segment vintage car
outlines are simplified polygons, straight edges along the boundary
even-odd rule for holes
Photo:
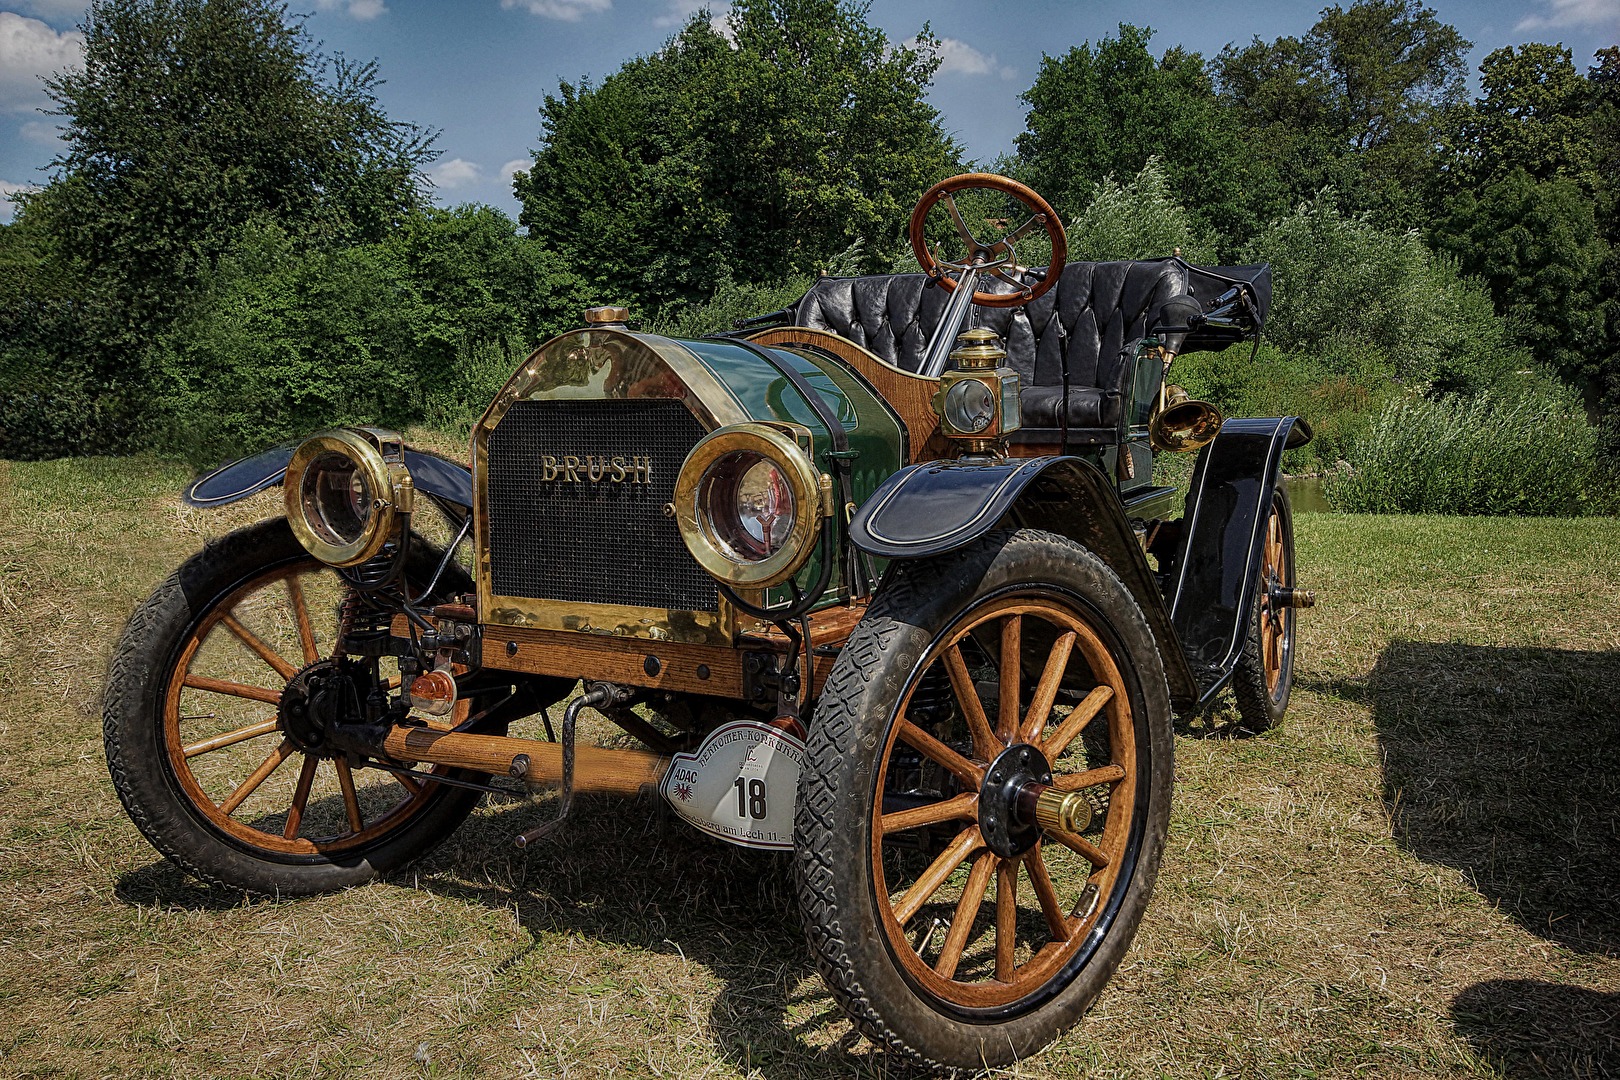
[[[286,515],[229,534],[187,561],[134,612],[112,662],[105,697],[105,743],[113,782],[130,816],[161,854],[207,882],[282,897],[340,888],[394,869],[446,838],[487,792],[559,787],[553,819],[517,838],[519,847],[555,836],[578,794],[662,797],[679,817],[718,841],[790,853],[809,946],[831,992],[861,1031],[889,1049],[946,1069],[1005,1064],[1039,1051],[1083,1015],[1121,961],[1146,906],[1165,840],[1172,783],[1172,716],[1195,713],[1230,684],[1244,724],[1258,731],[1278,721],[1290,699],[1298,592],[1281,453],[1311,437],[1301,419],[1228,419],[1164,383],[1175,355],[1255,339],[1271,299],[1267,267],[1198,269],[1179,259],[1068,264],[1060,219],[1034,191],[1002,177],[976,173],[946,180],[921,196],[909,230],[923,273],[820,279],[795,305],[709,339],[677,340],[630,330],[623,308],[592,308],[585,327],[541,344],[506,383],[472,432],[470,467],[405,446],[398,435],[371,428],[331,430],[216,470],[187,489],[191,505],[216,508],[281,483]],[[1187,494],[1152,481],[1155,452],[1199,452]],[[618,725],[646,749],[575,739],[584,709]],[[1016,246],[1041,250],[1046,269],[1021,264]],[[422,536],[432,514],[448,543]]]

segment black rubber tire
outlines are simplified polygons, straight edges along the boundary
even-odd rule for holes
[[[946,557],[896,565],[841,653],[814,708],[795,819],[796,885],[813,958],[835,999],[863,1033],[881,1046],[931,1068],[972,1070],[1009,1064],[1042,1050],[1083,1016],[1121,962],[1146,906],[1157,871],[1168,823],[1173,775],[1171,711],[1161,657],[1148,623],[1126,586],[1100,558],[1068,539],[1038,530],[998,531]],[[1132,692],[1137,742],[1150,758],[1137,766],[1147,788],[1134,869],[1099,944],[1034,996],[1042,999],[1026,1007],[1017,1001],[992,1017],[967,1017],[917,992],[889,951],[877,911],[870,860],[871,817],[877,751],[886,744],[889,724],[917,666],[934,640],[976,601],[1033,589],[1059,594],[1085,612],[1104,637],[1113,639],[1115,660]]]
[[[1261,599],[1257,593],[1249,621],[1249,630],[1232,679],[1233,694],[1243,728],[1256,734],[1272,729],[1281,723],[1289,705],[1294,675],[1294,662],[1297,615],[1292,611],[1287,612],[1280,675],[1275,693],[1268,687],[1262,653],[1261,626]],[[1295,584],[1294,544],[1290,503],[1285,489],[1279,484],[1273,492],[1271,515],[1279,517],[1287,572],[1282,581],[1287,587]]]
[[[103,700],[105,748],[111,779],[126,812],[150,843],[176,866],[209,883],[269,896],[312,895],[362,883],[420,856],[445,839],[474,809],[482,795],[476,791],[439,785],[427,805],[394,828],[338,857],[271,852],[234,839],[206,820],[182,790],[165,749],[161,702],[171,669],[185,640],[213,607],[243,585],[266,572],[302,562],[320,567],[294,537],[285,519],[273,519],[240,529],[206,546],[171,575],[133,612],[111,662]],[[429,581],[439,553],[422,541],[412,545],[412,561],[407,571],[416,581]],[[441,591],[447,594],[471,588],[464,574],[457,567]]]

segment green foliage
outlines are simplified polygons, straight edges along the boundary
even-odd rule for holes
[[[516,235],[509,219],[489,207],[419,214],[382,242],[311,251],[301,249],[279,228],[251,228],[209,279],[205,299],[165,339],[158,355],[157,399],[166,420],[158,445],[202,464],[342,422],[400,426],[422,417],[447,430],[463,430],[538,341],[577,323],[582,305],[580,283],[538,244]]]
[[[1453,262],[1432,254],[1415,231],[1393,231],[1376,227],[1366,214],[1346,215],[1339,210],[1335,193],[1328,189],[1267,228],[1248,249],[1247,258],[1272,264],[1275,299],[1266,329],[1267,338],[1282,348],[1321,357],[1331,372],[1367,380],[1396,377],[1420,387],[1459,390],[1490,386],[1528,364],[1512,347],[1505,327],[1492,311],[1489,298],[1476,283],[1460,276]]]
[[[856,239],[864,241],[869,270],[886,264],[917,194],[952,167],[958,154],[924,96],[938,61],[926,32],[915,47],[893,44],[867,21],[866,6],[846,0],[741,0],[728,14],[732,42],[714,30],[701,12],[659,52],[631,61],[597,85],[563,85],[541,106],[543,145],[530,171],[517,175],[515,186],[530,234],[560,252],[606,297],[631,301],[644,311],[706,298],[727,270],[736,282],[772,282],[813,271]]]
[[[1480,64],[1482,95],[1477,101],[1455,107],[1445,130],[1446,142],[1439,166],[1470,186],[1481,186],[1522,171],[1537,181],[1561,177],[1574,180],[1588,193],[1600,187],[1594,141],[1586,136],[1594,89],[1578,72],[1566,47],[1531,42],[1517,48],[1510,46],[1491,52]]]
[[[1110,176],[1096,186],[1089,204],[1068,228],[1069,259],[1098,261],[1163,257],[1179,251],[1190,262],[1214,261],[1214,236],[1175,197],[1161,160],[1152,156],[1130,182],[1121,184]]]
[[[379,238],[424,202],[416,167],[431,155],[422,130],[389,121],[375,101],[376,68],[321,58],[298,22],[273,0],[97,0],[86,15],[84,65],[46,81],[65,123],[67,148],[54,163],[60,172],[44,190],[21,198],[20,222],[30,230],[47,292],[68,281],[71,347],[56,339],[8,348],[7,365],[32,374],[28,390],[6,392],[0,413],[27,416],[19,430],[8,427],[5,452],[26,455],[59,452],[65,442],[81,452],[126,448],[149,439],[153,347],[193,303],[217,262],[251,222],[272,223],[309,246]],[[1,321],[27,319],[28,295],[0,295]]]
[[[1228,416],[1302,416],[1311,424],[1315,437],[1309,445],[1286,453],[1283,467],[1292,474],[1321,474],[1347,455],[1349,445],[1382,403],[1403,393],[1399,387],[1366,371],[1347,373],[1333,371],[1321,358],[1288,352],[1271,344],[1263,344],[1257,353],[1238,345],[1220,353],[1191,353],[1176,359],[1171,378],[1185,387],[1193,397],[1213,403]]]
[[[1406,398],[1389,402],[1348,446],[1346,467],[1326,475],[1326,495],[1335,508],[1351,512],[1561,515],[1613,511],[1612,484],[1598,466],[1596,433],[1570,394],[1541,391],[1514,395],[1477,394],[1436,399]]]
[[[1594,208],[1573,180],[1558,178],[1537,182],[1520,169],[1485,187],[1477,196],[1468,190],[1458,194],[1441,226],[1441,244],[1456,254],[1465,270],[1480,276],[1489,287],[1497,309],[1512,322],[1517,333],[1541,362],[1584,387],[1613,365],[1616,342],[1610,337],[1599,304],[1602,271],[1611,252],[1598,232]]]
[[[815,279],[809,275],[796,276],[778,284],[739,284],[727,272],[719,281],[710,297],[703,302],[666,309],[647,327],[651,332],[673,337],[696,337],[732,330],[740,320],[776,311],[796,301],[808,291]],[[865,258],[864,243],[859,239],[831,259],[822,271],[830,276],[852,276],[861,273]]]
[[[1252,157],[1220,104],[1201,57],[1175,47],[1156,58],[1148,48],[1153,31],[1121,23],[1118,37],[1076,46],[1060,57],[1045,56],[1035,82],[1022,96],[1029,107],[1026,132],[1018,136],[1018,176],[1043,194],[1064,217],[1076,216],[1091,200],[1095,189],[1115,177],[1134,176],[1157,156],[1166,186],[1203,221],[1228,234],[1245,235],[1269,211],[1268,200],[1274,194],[1275,178],[1252,167]]]
[[[1347,8],[1327,7],[1306,35],[1226,47],[1213,64],[1221,98],[1247,133],[1247,146],[1279,177],[1289,204],[1307,198],[1322,187],[1333,186],[1354,200],[1352,210],[1374,210],[1383,221],[1415,225],[1419,198],[1425,186],[1436,119],[1465,98],[1465,56],[1472,45],[1417,0],[1359,0]]]

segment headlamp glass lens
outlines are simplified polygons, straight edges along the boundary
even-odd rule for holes
[[[785,475],[772,461],[753,451],[735,451],[717,459],[705,472],[698,486],[698,508],[711,539],[726,557],[738,563],[762,562],[780,550],[793,529],[797,510],[792,490]]]
[[[331,450],[318,454],[304,472],[300,486],[300,497],[305,519],[313,531],[330,545],[343,546],[357,542],[363,535],[373,513],[374,496],[370,484],[359,466],[346,455]]]
[[[995,396],[986,384],[975,379],[968,379],[955,383],[947,392],[944,403],[945,421],[956,431],[970,434],[985,430],[996,416]]]

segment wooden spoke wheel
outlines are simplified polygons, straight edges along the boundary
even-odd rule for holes
[[[1254,732],[1267,730],[1283,720],[1290,699],[1294,673],[1294,655],[1297,612],[1287,599],[1296,586],[1291,508],[1285,491],[1280,485],[1275,489],[1264,531],[1253,616],[1248,636],[1233,679],[1234,694],[1244,726]]]
[[[130,816],[162,853],[203,879],[253,891],[284,895],[319,892],[364,880],[411,858],[447,834],[476,805],[477,793],[398,775],[326,748],[319,725],[283,700],[288,693],[307,697],[319,692],[321,676],[331,672],[344,586],[337,574],[305,553],[282,519],[240,530],[194,557],[134,613],[109,673],[105,729],[109,768]],[[423,551],[409,572],[425,582],[434,553]],[[460,574],[450,587],[465,587]]]
[[[1141,916],[1162,848],[1171,775],[1168,695],[1152,634],[1128,590],[1094,554],[1054,535],[1026,530],[992,535],[961,554],[899,567],[843,651],[815,709],[796,834],[806,924],[829,986],[866,1034],[923,1061],[961,1069],[1000,1064],[1034,1053],[1080,1017],[1119,963]]]
[[[872,829],[873,880],[886,933],[896,956],[923,989],[944,1001],[968,1007],[1005,1005],[1030,996],[1077,955],[1109,901],[1130,843],[1137,779],[1132,712],[1118,664],[1095,628],[1062,597],[1015,595],[977,607],[935,646],[899,707],[880,759]],[[1074,830],[1040,826],[1035,802],[1047,791],[1079,800],[1084,823]]]

